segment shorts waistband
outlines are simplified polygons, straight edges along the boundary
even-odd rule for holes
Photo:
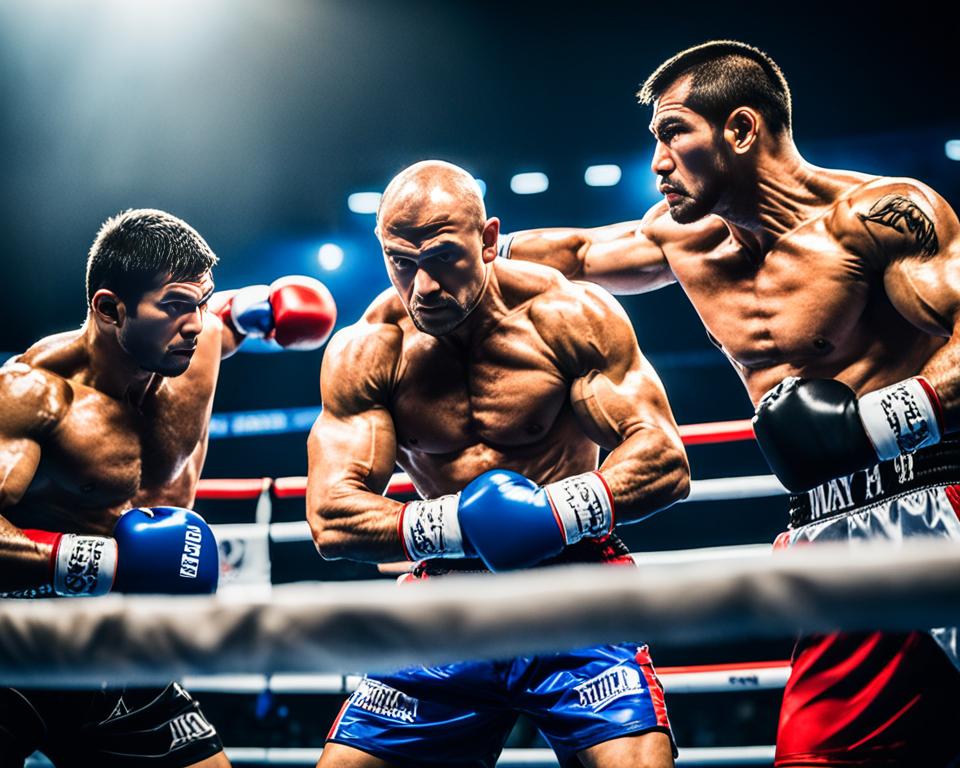
[[[928,486],[960,484],[960,438],[950,438],[937,445],[922,449],[912,454],[906,454],[862,470],[827,481],[802,494],[791,495],[789,501],[790,527],[797,528],[812,523],[846,515],[863,507]]]

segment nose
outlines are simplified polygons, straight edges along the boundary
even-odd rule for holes
[[[655,150],[651,166],[652,172],[656,175],[666,175],[675,170],[675,165],[669,152],[664,144],[658,141]]]
[[[203,326],[203,315],[204,309],[199,306],[189,317],[181,328],[181,335],[186,339],[194,339],[201,333]]]
[[[428,271],[422,268],[418,268],[417,272],[414,279],[414,294],[421,297],[428,296],[441,290],[439,283],[430,275]]]

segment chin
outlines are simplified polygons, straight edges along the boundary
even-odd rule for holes
[[[452,320],[441,322],[424,322],[424,318],[414,313],[411,313],[411,319],[418,330],[426,334],[437,337],[445,335],[453,331],[461,324],[465,317],[460,317]]]
[[[177,377],[185,373],[189,368],[191,360],[163,359],[152,364],[140,366],[145,370],[155,373],[167,378],[172,378]]]
[[[699,205],[697,201],[689,198],[685,198],[678,204],[669,206],[669,213],[672,219],[676,222],[682,224],[692,223],[701,219],[708,215],[711,211],[705,206]]]

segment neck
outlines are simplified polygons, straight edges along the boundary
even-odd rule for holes
[[[139,407],[149,391],[158,385],[163,378],[158,374],[143,370],[129,354],[122,348],[114,332],[102,330],[89,313],[82,330],[84,341],[89,357],[89,376],[86,384],[116,399],[127,401]]]
[[[756,163],[747,172],[735,171],[738,182],[716,212],[727,222],[737,239],[759,255],[766,253],[777,239],[798,226],[829,200],[829,191],[817,180],[815,167],[805,161],[791,140],[773,146],[759,147]]]
[[[443,337],[459,345],[468,345],[475,336],[483,334],[491,322],[495,322],[505,314],[505,310],[494,268],[492,264],[484,264],[483,268],[485,273],[482,286],[475,301],[466,318],[452,331]]]

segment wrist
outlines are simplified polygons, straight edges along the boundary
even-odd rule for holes
[[[515,233],[499,234],[497,249],[497,257],[507,259],[511,258],[510,252]]]
[[[407,559],[415,561],[434,558],[462,558],[468,556],[458,514],[460,493],[441,496],[433,499],[414,500],[403,505],[399,513],[398,520],[398,530],[400,541]]]
[[[25,535],[33,541],[51,546],[49,582],[58,596],[93,596],[105,594],[111,590],[115,579],[117,562],[117,544],[115,539],[109,537],[66,534],[36,530],[24,530]]]
[[[868,437],[881,461],[888,460],[905,453],[911,453],[919,449],[939,442],[943,433],[941,409],[938,396],[932,386],[923,377],[913,377],[859,397],[858,404],[861,420]]]
[[[602,475],[596,470],[564,479],[544,486],[558,524],[562,531],[567,545],[573,544],[584,538],[593,538],[606,535],[613,531],[614,523],[614,508],[612,495]]]

